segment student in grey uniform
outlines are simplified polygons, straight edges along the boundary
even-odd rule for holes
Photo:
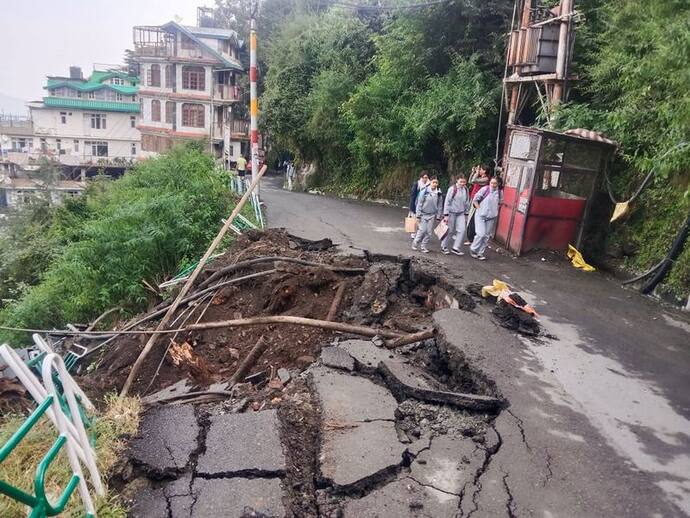
[[[418,222],[418,229],[412,246],[412,250],[417,250],[421,243],[421,250],[424,254],[429,252],[427,245],[433,230],[435,221],[440,221],[442,215],[443,205],[443,200],[442,193],[438,187],[438,181],[434,176],[429,185],[419,192],[416,207],[416,215]]]
[[[458,176],[455,184],[449,190],[446,196],[443,213],[444,219],[448,226],[448,231],[441,243],[441,249],[443,254],[449,254],[448,244],[452,236],[454,236],[452,251],[455,254],[460,256],[464,255],[461,249],[464,237],[466,224],[466,217],[470,210],[471,202],[466,178],[462,176]]]
[[[473,204],[475,208],[475,224],[476,234],[470,247],[471,257],[481,260],[486,260],[485,253],[489,241],[494,231],[499,211],[501,199],[501,193],[498,186],[498,181],[495,177],[490,180],[489,185],[481,188],[476,194],[473,200]]]

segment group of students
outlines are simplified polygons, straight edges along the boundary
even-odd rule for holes
[[[463,243],[468,244],[471,257],[481,260],[486,260],[485,251],[494,232],[501,200],[501,194],[497,177],[489,178],[487,166],[473,167],[469,189],[467,179],[461,175],[455,177],[452,185],[444,197],[438,185],[438,179],[434,177],[430,178],[426,171],[422,171],[420,178],[413,184],[410,195],[410,214],[417,217],[417,231],[411,236],[413,240],[412,249],[428,253],[428,244],[437,222],[443,221],[449,228],[441,240],[441,250],[443,254],[453,253],[460,256],[464,255],[462,249]],[[474,224],[474,237],[471,243],[464,241],[467,229]],[[452,238],[452,248],[448,248]]]

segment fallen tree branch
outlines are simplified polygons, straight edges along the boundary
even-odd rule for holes
[[[92,331],[99,322],[112,313],[122,311],[123,308],[119,307],[115,307],[105,311],[99,316],[87,327],[85,331],[88,332]]]
[[[258,173],[221,228],[213,241],[199,261],[196,267],[187,280],[164,316],[159,323],[156,330],[159,331],[164,329],[176,311],[182,301],[194,284],[200,272],[205,266],[208,259],[220,244],[229,229],[233,223],[235,218],[239,213],[265,173],[267,167],[265,164]],[[157,340],[157,335],[153,334],[150,338],[137,358],[127,378],[120,394],[121,397],[126,396],[131,386],[135,380],[142,366],[145,359],[156,344]]]
[[[333,300],[329,309],[326,319],[328,321],[332,321],[335,317],[337,313],[340,304],[347,285],[346,281],[342,281],[339,285],[336,292]]]
[[[235,264],[226,266],[216,271],[206,279],[199,284],[199,288],[203,288],[215,280],[235,271],[265,262],[273,262],[277,261],[294,263],[306,266],[311,266],[323,268],[332,271],[344,273],[366,273],[367,269],[363,268],[349,267],[325,264],[296,258],[279,256],[266,256],[243,261]]]
[[[388,348],[394,348],[424,340],[429,339],[434,337],[436,333],[436,329],[431,329],[422,331],[412,334],[405,335],[387,342],[384,344]]]
[[[254,346],[239,366],[231,378],[228,384],[228,389],[230,389],[237,383],[246,377],[246,374],[254,367],[269,345],[268,342],[263,335],[262,335]]]
[[[263,316],[240,319],[201,323],[188,326],[186,330],[196,330],[254,325],[279,324],[277,323],[300,325],[319,328],[370,337],[379,336],[386,338],[393,339],[403,337],[400,333],[383,329],[379,329],[358,325],[292,316],[279,315],[277,316]]]

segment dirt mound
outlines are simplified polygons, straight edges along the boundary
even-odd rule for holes
[[[220,286],[178,308],[170,327],[179,328],[189,324],[264,316],[283,315],[325,320],[340,286],[345,285],[333,320],[355,324],[376,324],[403,334],[429,326],[431,310],[415,299],[399,279],[404,269],[399,264],[375,262],[365,258],[339,255],[329,248],[330,243],[309,241],[295,238],[284,232],[272,230],[260,233],[252,232],[239,237],[228,251],[206,268],[190,295],[248,275],[266,273],[231,285]],[[228,380],[261,336],[268,342],[268,348],[249,375],[267,371],[273,375],[279,368],[302,370],[317,358],[322,346],[333,340],[334,331],[298,325],[270,324],[188,331],[162,337],[146,360],[130,392],[144,396],[189,377],[199,387]],[[106,347],[80,382],[87,392],[98,395],[121,388],[149,335],[122,335]],[[136,329],[154,328],[158,319],[152,319]],[[163,302],[151,311],[165,308]],[[141,314],[135,320],[147,317]]]

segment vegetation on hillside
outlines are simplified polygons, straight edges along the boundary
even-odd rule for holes
[[[270,136],[274,151],[296,157],[298,163],[315,165],[315,173],[308,181],[322,189],[373,197],[403,197],[414,174],[421,168],[431,169],[445,180],[449,174],[469,171],[469,164],[494,158],[506,33],[509,28],[513,2],[464,0],[414,10],[386,11],[348,9],[308,0],[263,0],[259,22],[268,28],[261,38],[260,67],[263,83],[261,126]],[[576,9],[585,16],[577,23],[573,70],[580,79],[572,84],[570,99],[550,120],[555,128],[583,127],[598,130],[621,143],[623,152],[612,165],[611,177],[615,194],[624,201],[652,168],[656,170],[653,181],[634,205],[630,219],[607,228],[603,206],[600,240],[587,254],[614,255],[635,270],[645,269],[663,258],[690,208],[688,189],[690,158],[690,98],[687,87],[690,76],[690,4],[685,0],[646,2],[639,0],[577,0]],[[690,246],[686,248],[666,282],[677,295],[687,294],[690,284]],[[217,0],[218,20],[227,19],[240,0]],[[243,11],[233,24],[240,32],[246,27],[248,14]],[[538,105],[525,109],[540,121]]]
[[[50,328],[72,322],[85,322],[111,307],[120,306],[130,313],[143,309],[151,296],[144,282],[154,286],[179,269],[180,265],[198,259],[217,232],[222,217],[227,214],[233,201],[225,174],[216,168],[212,157],[192,145],[174,149],[159,158],[142,162],[120,179],[97,181],[90,185],[85,195],[58,209],[41,208],[33,213],[45,215],[22,232],[23,243],[13,251],[3,247],[1,271],[11,273],[2,284],[4,292],[18,297],[0,310],[0,322],[6,326],[37,328]],[[16,344],[28,337],[4,333],[2,338]],[[6,246],[12,235],[4,237]]]

